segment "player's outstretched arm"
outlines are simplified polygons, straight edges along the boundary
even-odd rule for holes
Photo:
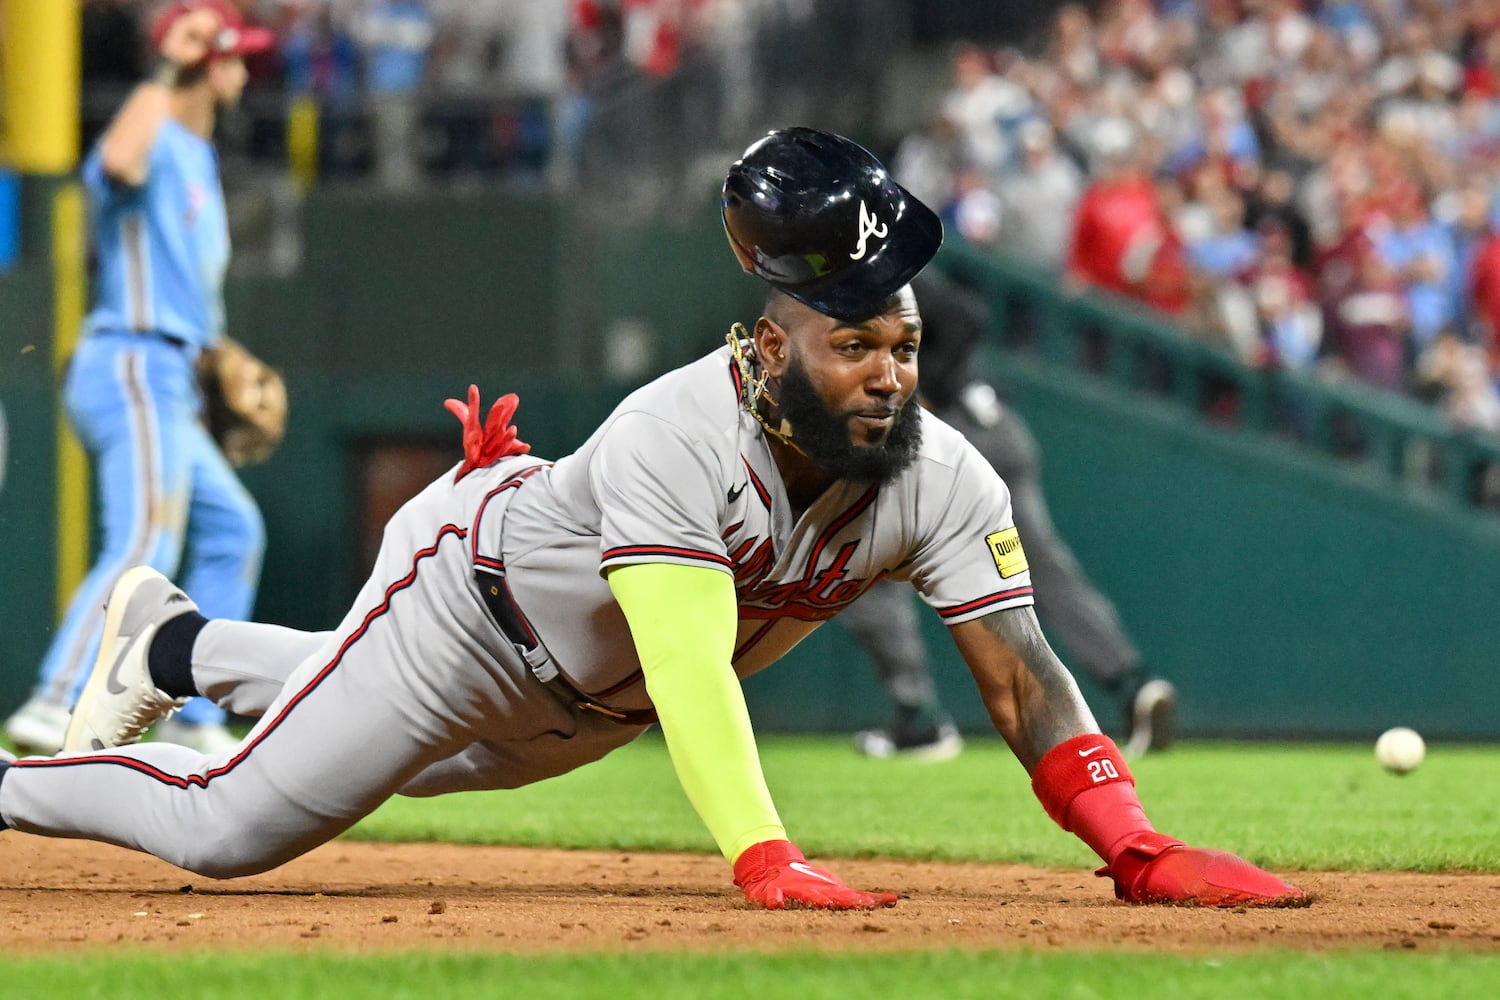
[[[100,156],[105,174],[117,183],[132,187],[144,184],[148,174],[150,151],[162,124],[171,112],[171,92],[179,74],[201,63],[208,57],[214,34],[220,29],[220,17],[210,9],[202,8],[182,16],[171,25],[161,43],[158,54],[162,62],[155,77],[139,85],[116,114],[100,138]]]
[[[1107,863],[1098,873],[1113,878],[1117,898],[1138,903],[1166,902],[1216,906],[1299,904],[1307,899],[1302,891],[1230,853],[1190,847],[1153,829],[1134,790],[1134,779],[1114,742],[1100,731],[1070,674],[1047,643],[1031,607],[1007,609],[951,628],[952,636],[975,678],[991,720],[1031,776],[1033,790],[1050,816],[1062,827],[1078,836]]]
[[[1075,681],[1048,644],[1031,607],[1025,606],[994,613],[950,628],[954,640],[974,676],[987,711],[994,725],[1029,773],[1033,771],[1045,753],[1066,739],[1085,733],[1099,733],[1098,726]]]
[[[608,582],[628,621],[650,695],[657,712],[675,770],[687,796],[734,869],[735,881],[750,902],[773,910],[799,906],[832,909],[867,909],[895,904],[896,895],[855,890],[827,870],[812,866],[786,835],[766,786],[740,684],[731,664],[738,618],[732,578],[718,570],[665,564],[625,566],[609,572]]]

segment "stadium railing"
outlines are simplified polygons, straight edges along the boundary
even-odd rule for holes
[[[1001,352],[1022,352],[1052,364],[1078,369],[1122,389],[1168,400],[1201,418],[1284,439],[1340,461],[1360,463],[1391,481],[1462,504],[1500,513],[1500,436],[1452,426],[1434,405],[1349,380],[1333,381],[1293,370],[1249,367],[1223,348],[1191,339],[1191,333],[1129,300],[1092,292],[1076,293],[1063,288],[1055,273],[1035,265],[959,245],[944,248],[938,262],[947,273],[980,290],[991,306],[990,344]]]

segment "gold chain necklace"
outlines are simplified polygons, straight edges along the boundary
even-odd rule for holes
[[[742,323],[735,322],[726,336],[726,341],[730,345],[734,360],[741,377],[742,395],[741,402],[744,407],[757,421],[770,436],[804,454],[802,450],[792,439],[792,427],[783,417],[779,427],[773,427],[761,413],[761,401],[773,407],[777,405],[768,388],[769,375],[762,370],[758,378],[755,374],[757,361],[750,335]]]

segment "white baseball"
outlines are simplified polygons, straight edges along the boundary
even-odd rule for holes
[[[1375,746],[1375,756],[1382,766],[1393,773],[1404,774],[1413,770],[1422,763],[1425,755],[1425,744],[1419,733],[1409,727],[1393,727],[1380,735]]]

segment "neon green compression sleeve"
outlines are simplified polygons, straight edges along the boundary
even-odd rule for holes
[[[745,849],[761,841],[787,838],[765,783],[741,686],[731,664],[738,618],[733,579],[718,570],[658,563],[621,567],[610,572],[607,580],[629,623],[650,696],[658,714],[674,768],[685,793],[726,858],[732,863]]]

